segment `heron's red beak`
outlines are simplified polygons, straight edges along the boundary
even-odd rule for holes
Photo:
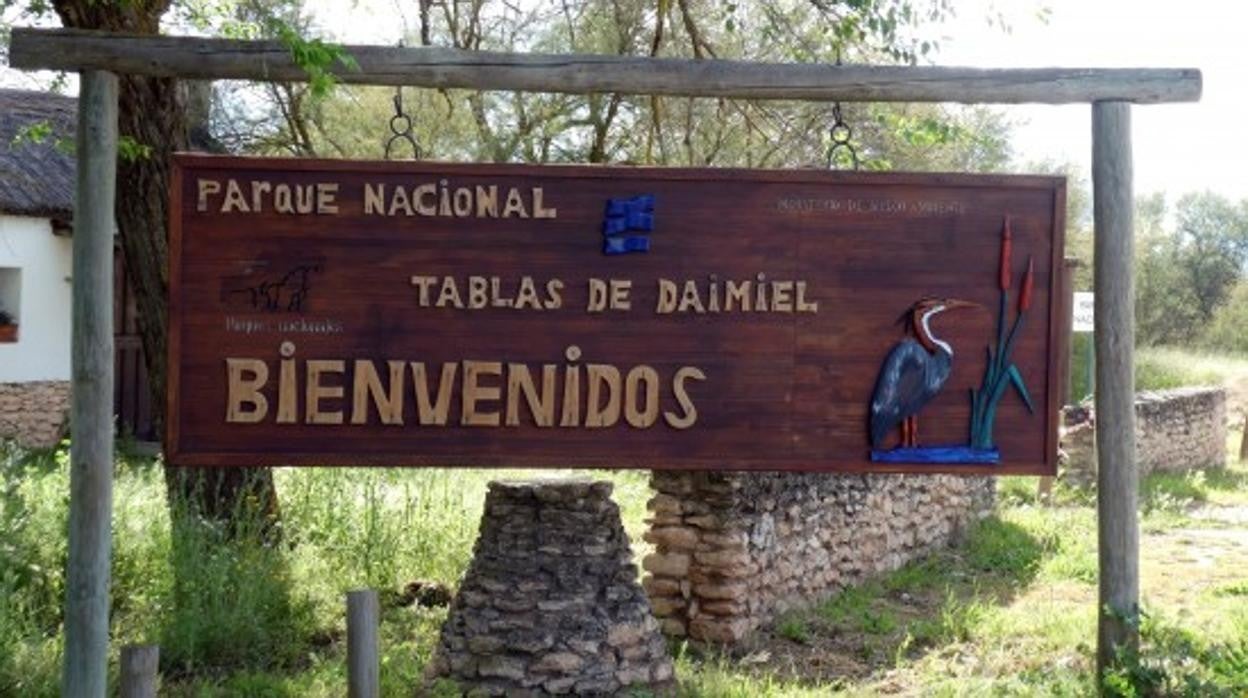
[[[942,302],[945,306],[946,310],[951,310],[961,308],[983,308],[984,306],[975,302],[958,299],[947,299]]]

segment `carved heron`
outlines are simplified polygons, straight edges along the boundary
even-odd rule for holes
[[[953,349],[949,343],[933,336],[930,323],[935,316],[945,311],[959,308],[980,307],[975,303],[955,299],[925,298],[916,302],[908,312],[908,320],[915,333],[915,338],[905,338],[892,349],[881,368],[872,397],[869,428],[872,448],[881,449],[888,433],[895,427],[900,427],[902,447],[918,447],[918,413],[941,389],[948,378],[952,367]]]

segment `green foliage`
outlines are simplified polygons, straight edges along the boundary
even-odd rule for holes
[[[306,38],[302,33],[279,17],[269,17],[266,26],[267,33],[277,38],[289,51],[294,62],[307,73],[310,94],[315,98],[322,98],[328,95],[337,83],[332,71],[336,65],[349,69],[358,69],[358,65],[342,46],[326,42],[318,38]]]
[[[1183,196],[1175,205],[1173,226],[1166,223],[1170,213],[1160,194],[1137,202],[1136,307],[1137,342],[1146,345],[1169,344],[1191,344],[1209,330],[1217,310],[1226,303],[1248,264],[1248,200],[1235,204],[1216,194],[1207,192]],[[1234,326],[1226,324],[1218,331],[1221,336],[1234,332]],[[1232,310],[1224,323],[1233,322],[1236,316]]]
[[[1138,651],[1123,650],[1119,653],[1117,663],[1105,676],[1103,686],[1105,695],[1127,698],[1142,696],[1179,696],[1195,698],[1238,697],[1248,693],[1248,636],[1226,643],[1210,642],[1199,633],[1182,628],[1155,615],[1145,614],[1140,630],[1141,646]]]
[[[1214,350],[1248,355],[1248,278],[1241,278],[1229,293],[1227,301],[1214,310],[1210,322],[1205,326],[1200,341],[1200,345]]]
[[[139,142],[131,136],[123,135],[118,138],[118,157],[124,162],[133,163],[140,160],[144,160],[151,157],[153,150],[151,145]]]
[[[425,158],[509,162],[572,162],[764,167],[827,166],[831,105],[617,95],[573,95],[406,89],[403,93],[404,111],[410,115]],[[586,0],[576,3],[505,3],[489,0],[463,5],[433,4],[422,34],[406,41],[469,51],[525,51],[726,58],[767,61],[833,62],[839,53],[846,61],[913,62],[936,51],[935,43],[919,38],[921,26],[950,14],[950,0],[837,0],[813,3],[803,0],[760,3],[660,3],[657,9],[652,0]],[[393,112],[393,89],[350,87],[335,90],[322,104],[309,104],[296,88],[227,93],[215,131],[232,148],[261,153],[329,154],[350,157],[378,157]],[[845,105],[846,119],[854,130],[854,144],[868,169],[998,170],[1008,162],[1008,125],[997,111],[927,105]],[[277,10],[281,3],[255,2],[246,9],[248,20],[267,36],[291,37],[280,25],[270,25],[264,18],[275,14],[299,35],[310,36],[310,20],[302,14]],[[328,59],[308,47],[311,58]]]

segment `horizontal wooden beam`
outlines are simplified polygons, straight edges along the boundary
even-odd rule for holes
[[[775,100],[890,102],[1033,103],[1057,104],[1114,101],[1149,103],[1197,101],[1201,93],[1201,75],[1198,69],[1111,69],[1065,68],[1005,69],[764,63],[600,55],[553,55],[462,51],[454,49],[346,46],[359,68],[334,68],[343,83],[566,93],[618,93]],[[104,70],[120,73],[205,80],[220,79],[290,82],[306,80],[306,75],[279,42],[164,36],[141,36],[63,29],[13,29],[9,65],[19,69]]]

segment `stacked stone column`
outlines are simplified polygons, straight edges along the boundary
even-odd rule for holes
[[[432,665],[432,675],[454,678],[464,690],[489,695],[524,696],[571,694],[582,695],[629,695],[639,688],[657,695],[673,686],[673,666],[647,599],[637,580],[638,573],[617,507],[610,499],[612,483],[581,481],[490,482],[474,556],[449,612]]]

